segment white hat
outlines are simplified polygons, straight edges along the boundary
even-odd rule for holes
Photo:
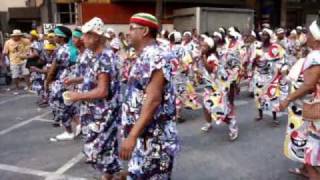
[[[264,28],[262,31],[262,32],[266,32],[271,38],[273,35],[273,31],[272,30],[268,28]]]
[[[276,34],[281,34],[285,32],[283,28],[279,28],[276,30]]]
[[[222,34],[219,32],[215,32],[214,31],[213,36],[220,37],[218,38],[222,39]]]
[[[97,17],[92,18],[90,21],[89,21],[85,23],[82,27],[82,32],[84,33],[93,32],[99,35],[103,35],[104,33],[105,32],[103,27],[104,25],[103,21],[99,18]]]
[[[314,38],[314,39],[319,40],[320,40],[320,28],[318,22],[318,20],[313,21],[312,23],[309,27],[310,32]]]
[[[204,42],[211,48],[215,47],[214,46],[214,40],[210,37],[206,37],[205,39],[204,37]]]
[[[302,30],[302,26],[297,26],[296,29],[298,30]]]
[[[115,33],[115,30],[112,28],[107,28],[106,32],[111,33]]]
[[[192,36],[192,33],[189,31],[187,31],[183,33],[183,36],[190,35],[188,36]]]
[[[23,33],[20,31],[22,30],[16,29],[15,28],[10,36],[23,36]]]
[[[111,47],[118,50],[120,49],[120,41],[119,40],[115,38],[115,39],[112,40],[110,44]]]

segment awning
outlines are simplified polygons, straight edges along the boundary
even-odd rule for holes
[[[230,5],[241,5],[245,4],[245,0],[165,0],[162,2],[167,3],[182,3],[199,4],[208,4],[217,5],[221,4]],[[111,0],[111,2],[117,3],[124,2],[150,2],[150,0]],[[155,3],[157,1],[151,1]]]
[[[39,8],[31,7],[19,7],[15,8],[9,8],[8,11],[8,15],[9,21],[14,20],[40,20],[40,10]]]

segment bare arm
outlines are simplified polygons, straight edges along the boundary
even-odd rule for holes
[[[304,72],[304,84],[298,89],[293,93],[288,96],[287,99],[290,102],[294,101],[299,98],[305,95],[316,88],[316,84],[319,82],[320,78],[320,65],[316,65],[318,66],[314,66],[308,69]]]
[[[162,70],[158,70],[153,73],[153,74],[150,82],[146,90],[146,98],[142,106],[141,114],[139,119],[135,124],[130,133],[129,136],[135,138],[135,139],[139,137],[145,128],[145,127],[151,123],[154,113],[162,101],[163,93],[166,82]]]
[[[101,99],[107,97],[108,97],[109,91],[108,93],[110,81],[110,75],[109,75],[106,73],[100,73],[98,76],[97,85],[95,88],[90,91],[81,93],[73,92],[72,93],[70,96],[72,101],[83,101],[97,99]]]

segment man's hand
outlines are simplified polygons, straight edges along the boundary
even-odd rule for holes
[[[136,141],[137,139],[133,137],[129,136],[125,139],[124,140],[121,145],[120,154],[120,159],[125,160],[129,160],[131,158],[133,150],[134,150],[136,143]]]

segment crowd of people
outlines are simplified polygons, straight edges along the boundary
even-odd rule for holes
[[[130,19],[128,34],[122,33],[117,34],[97,16],[81,26],[72,30],[65,26],[59,26],[42,37],[33,29],[26,38],[19,30],[14,30],[3,49],[3,56],[10,68],[13,81],[16,89],[20,88],[19,82],[23,78],[27,86],[25,90],[39,95],[38,106],[43,107],[49,106],[53,114],[55,127],[63,127],[63,133],[52,137],[51,141],[72,140],[80,134],[84,139],[83,151],[86,157],[86,163],[91,164],[102,173],[101,179],[109,179],[130,177],[132,179],[170,179],[176,154],[181,149],[175,122],[184,122],[181,110],[185,108],[193,110],[203,109],[205,121],[201,131],[206,132],[210,131],[214,124],[218,125],[222,123],[228,125],[228,133],[230,141],[238,140],[239,130],[235,103],[240,91],[240,84],[247,83],[250,94],[255,101],[257,114],[256,121],[261,121],[268,110],[272,115],[272,123],[276,128],[280,123],[277,114],[288,109],[288,123],[284,144],[284,153],[288,158],[303,164],[301,168],[289,169],[291,173],[307,177],[312,180],[320,179],[320,175],[316,168],[320,165],[320,118],[305,118],[303,114],[305,102],[316,103],[320,97],[320,21],[315,21],[307,28],[299,26],[292,30],[278,28],[273,31],[267,24],[259,31],[240,32],[238,28],[233,26],[228,28],[221,27],[212,33],[197,34],[195,30],[183,32],[162,30],[159,34],[161,25],[154,15],[144,13],[136,13]],[[128,169],[124,169],[123,160],[129,160]]]

